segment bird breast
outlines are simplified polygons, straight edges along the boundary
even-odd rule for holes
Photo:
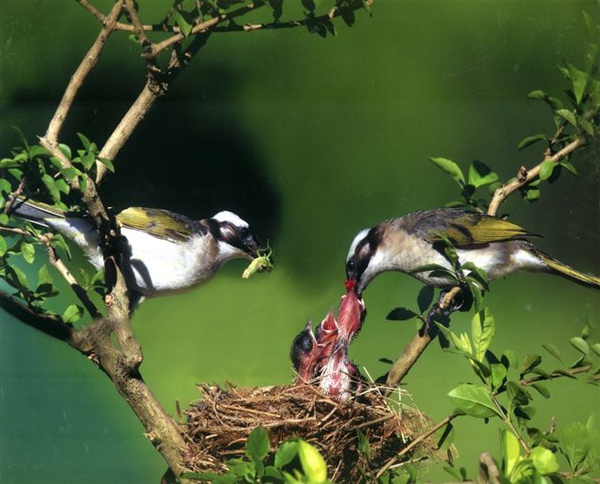
[[[222,264],[214,239],[208,235],[202,236],[194,236],[184,242],[176,242],[155,237],[141,231],[123,228],[122,235],[126,238],[131,254],[125,259],[125,269],[130,272],[129,277],[134,279],[132,288],[146,295],[163,294],[182,290],[201,283],[213,276]]]

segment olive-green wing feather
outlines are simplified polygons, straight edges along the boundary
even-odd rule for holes
[[[202,234],[206,233],[206,229],[199,223],[182,215],[171,212],[167,210],[138,207],[131,207],[119,213],[116,217],[120,225],[127,228],[143,231],[162,239],[171,240],[177,242],[186,242],[193,234]]]
[[[477,212],[473,212],[457,209],[439,209],[425,212],[422,220],[418,223],[421,236],[427,240],[433,242],[446,238],[450,240],[456,247],[484,244],[527,237],[536,236],[536,234],[530,232],[511,222]]]

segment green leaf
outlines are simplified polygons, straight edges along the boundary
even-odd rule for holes
[[[523,139],[519,142],[517,149],[520,150],[532,145],[538,141],[547,140],[547,136],[544,134],[538,134],[536,135],[530,136]]]
[[[7,247],[6,240],[3,238],[5,237],[0,236],[0,257],[4,257],[7,251]]]
[[[586,458],[591,448],[591,434],[584,424],[578,422],[574,422],[564,427],[561,437],[561,449],[567,459],[569,465],[572,472],[575,472]]]
[[[590,77],[588,73],[585,72],[578,69],[569,63],[567,63],[567,68],[569,73],[569,77],[572,83],[573,88],[573,92],[577,104],[580,104],[585,91],[586,86]]]
[[[521,375],[525,375],[529,373],[542,362],[542,357],[539,355],[526,355],[523,360],[521,367]]]
[[[13,265],[6,267],[6,281],[13,287],[19,290],[27,291],[29,286],[27,278],[25,274],[18,266]]]
[[[461,169],[454,161],[445,158],[439,157],[430,158],[430,162],[431,161],[449,175],[458,183],[461,188],[465,185],[465,179]]]
[[[64,312],[62,316],[63,321],[68,324],[72,324],[78,321],[82,316],[84,311],[82,307],[73,303],[72,305],[68,306]]]
[[[522,386],[512,380],[506,383],[507,395],[510,401],[512,406],[520,406],[527,405],[531,400],[531,396]]]
[[[557,347],[551,344],[543,344],[542,346],[545,350],[562,363],[563,363],[560,353]]]
[[[572,125],[577,127],[577,121],[575,116],[573,112],[567,109],[560,109],[556,111],[557,115],[564,119]]]
[[[500,363],[494,363],[490,365],[491,375],[492,379],[492,383],[493,389],[497,389],[501,387],[505,382],[508,373],[508,369],[504,364]]]
[[[274,460],[274,466],[279,469],[287,465],[292,462],[298,453],[298,441],[286,441],[281,444],[278,449],[275,455]]]
[[[545,398],[547,399],[551,396],[549,391],[546,387],[539,383],[533,383],[531,386],[537,391]]]
[[[86,151],[90,151],[89,150],[91,143],[89,139],[84,135],[83,134],[78,132],[79,133],[76,133],[80,140],[82,144],[82,145]]]
[[[270,442],[267,430],[261,426],[257,426],[249,435],[245,447],[245,451],[248,456],[253,462],[255,467],[256,473],[258,477],[262,476],[264,472],[264,467],[263,460],[268,455],[270,447]]]
[[[298,453],[304,473],[311,483],[321,483],[326,481],[327,477],[327,469],[325,461],[316,448],[302,440],[298,440]]]
[[[571,162],[567,161],[563,161],[558,164],[566,169],[573,175],[577,176],[579,174],[578,173],[575,167]]]
[[[246,444],[245,450],[247,455],[252,458],[264,459],[268,454],[270,447],[270,443],[267,430],[261,426],[257,426],[249,435]]]
[[[489,418],[500,414],[491,397],[490,393],[485,387],[471,384],[461,384],[449,392],[448,396],[454,404],[459,412],[468,415],[479,418]]]
[[[38,287],[45,284],[52,284],[53,280],[53,278],[47,265],[45,264],[40,267],[40,268],[38,272]]]
[[[104,157],[100,157],[96,159],[103,164],[111,173],[114,173],[115,171],[114,165],[112,161],[108,158]]]
[[[504,430],[502,434],[502,451],[504,458],[504,471],[505,475],[510,475],[516,465],[521,459],[519,442],[516,436],[511,432]]]
[[[579,337],[572,337],[569,342],[572,346],[581,353],[586,356],[589,354],[590,349],[588,344],[583,338]]]
[[[371,448],[369,440],[363,432],[359,429],[357,429],[357,445],[359,452],[365,456],[369,459],[371,455]]]
[[[486,352],[490,346],[495,332],[495,319],[488,308],[485,308],[481,311],[473,316],[471,323],[471,329],[472,339],[475,349],[475,355],[478,361],[483,362],[485,357]]]
[[[59,150],[70,160],[72,158],[72,154],[71,150],[69,146],[65,144],[59,143],[58,148],[59,146]]]
[[[484,163],[480,161],[476,160],[470,165],[468,178],[469,180],[469,184],[477,188],[484,185],[492,183],[498,180],[498,175],[494,172]]]
[[[26,242],[22,242],[20,246],[21,250],[21,254],[23,258],[26,262],[30,264],[34,262],[35,258],[35,248],[33,244]]]
[[[540,179],[545,180],[546,180],[551,177],[552,174],[556,166],[558,166],[558,163],[552,160],[546,160],[541,163],[540,168],[539,175]]]
[[[192,31],[193,25],[187,21],[181,13],[175,10],[172,13],[175,21],[177,25],[181,30],[184,37],[188,37]]]

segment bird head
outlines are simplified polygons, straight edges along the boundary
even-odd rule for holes
[[[291,349],[290,355],[294,368],[297,373],[299,381],[307,382],[313,378],[318,361],[320,357],[321,349],[319,344],[316,339],[312,329],[312,321],[309,319],[304,329],[294,338]]]
[[[379,249],[381,240],[381,232],[379,226],[369,229],[365,229],[359,232],[352,241],[346,260],[346,271],[347,281],[354,281],[354,290],[359,297],[368,284],[380,271],[377,266],[377,261],[381,256]]]
[[[252,259],[258,256],[259,245],[256,239],[250,231],[248,223],[232,212],[227,211],[223,211],[218,213],[208,220],[209,229],[218,243],[221,257],[226,260],[233,258],[243,258]]]

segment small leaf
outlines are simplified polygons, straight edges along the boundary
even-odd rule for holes
[[[63,321],[68,324],[72,324],[78,321],[82,316],[84,311],[82,307],[73,303],[72,305],[68,306],[64,312],[62,316]]]
[[[572,174],[576,176],[578,175],[578,173],[574,165],[568,161],[562,161],[561,163],[560,161],[560,166],[564,167],[566,169]]]
[[[531,386],[539,393],[545,398],[547,399],[551,397],[549,390],[544,386],[539,383],[533,383]]]
[[[579,337],[574,337],[570,339],[570,343],[573,347],[584,355],[587,356],[589,353],[589,346],[588,344],[583,338]]]
[[[436,447],[440,450],[448,450],[454,441],[455,433],[454,427],[450,421],[446,425],[435,433],[436,443]]]
[[[534,466],[540,474],[544,475],[553,473],[558,471],[560,467],[554,453],[548,449],[540,446],[532,448],[529,456],[532,460]]]
[[[60,151],[69,159],[73,158],[72,157],[72,153],[70,148],[68,145],[60,143],[58,146]]]
[[[76,133],[80,140],[82,144],[86,151],[90,151],[89,150],[91,144],[90,140],[84,135],[83,134],[78,132],[79,133]]]
[[[45,263],[40,268],[38,272],[38,287],[45,284],[52,284],[53,280],[52,276],[48,267]]]
[[[357,446],[360,453],[364,455],[368,460],[371,455],[371,448],[369,440],[364,433],[359,429],[357,429]]]
[[[430,307],[433,301],[434,293],[434,287],[426,285],[420,291],[417,298],[418,307],[420,312],[423,313]]]
[[[7,247],[6,240],[3,238],[5,237],[0,236],[0,257],[4,257],[7,251]]]
[[[249,434],[245,448],[246,453],[251,459],[262,461],[268,454],[270,447],[270,442],[267,430],[263,426],[258,426]]]
[[[492,183],[498,180],[498,175],[494,172],[484,163],[475,159],[471,165],[469,169],[469,184],[477,188],[484,185]]]
[[[35,248],[33,244],[26,242],[22,242],[20,247],[21,249],[21,254],[23,258],[26,262],[30,264],[34,262],[35,258]]]
[[[448,174],[462,187],[465,185],[465,179],[461,169],[454,161],[445,158],[437,157],[435,158],[430,158],[430,162],[431,161]]]
[[[528,355],[523,358],[523,361],[521,367],[521,375],[525,375],[530,372],[542,362],[542,357],[538,355]]]
[[[575,126],[577,125],[577,121],[575,116],[572,111],[565,109],[560,109],[556,111],[556,114],[567,121],[572,125]]]
[[[557,165],[559,164],[552,160],[546,160],[541,163],[540,168],[539,175],[540,179],[545,180],[546,180],[551,177],[554,170]]]
[[[303,470],[309,482],[320,483],[325,482],[327,478],[327,469],[325,461],[315,447],[302,440],[298,440],[298,453]]]
[[[542,346],[545,350],[562,363],[563,363],[563,361],[560,355],[560,353],[557,347],[551,344],[543,344]]]
[[[483,362],[485,354],[491,344],[495,331],[495,319],[488,308],[485,308],[472,318],[471,325],[472,338],[475,349],[475,355],[478,361]]]
[[[504,459],[504,472],[506,475],[510,475],[512,471],[521,458],[520,453],[520,447],[519,442],[517,438],[514,434],[510,432],[505,430],[502,436],[502,448]]]
[[[567,63],[567,68],[569,73],[569,77],[572,83],[573,88],[573,92],[577,104],[581,103],[582,98],[584,94],[586,86],[590,77],[589,74],[578,69],[571,64]]]
[[[416,313],[406,308],[400,307],[394,309],[390,311],[386,317],[387,320],[404,321],[411,319],[417,316]]]
[[[574,422],[564,427],[561,437],[561,448],[567,459],[569,465],[572,472],[576,471],[582,462],[586,459],[591,447],[591,434],[584,424],[578,422]]]
[[[284,441],[279,447],[275,455],[274,460],[274,466],[279,469],[287,465],[292,462],[298,453],[298,441]]]
[[[108,158],[104,157],[100,157],[96,159],[103,164],[111,173],[114,173],[115,171],[114,165],[112,161]]]
[[[530,136],[523,139],[519,142],[517,149],[520,150],[532,145],[538,141],[547,140],[547,136],[543,134],[538,134],[536,135]]]
[[[498,415],[500,415],[496,406],[494,403],[488,390],[481,386],[469,384],[461,384],[449,392],[448,396],[454,404],[459,412],[478,418],[489,418]]]
[[[193,25],[187,21],[181,13],[175,10],[171,13],[173,13],[173,17],[177,25],[180,29],[184,37],[188,37],[192,31]]]

